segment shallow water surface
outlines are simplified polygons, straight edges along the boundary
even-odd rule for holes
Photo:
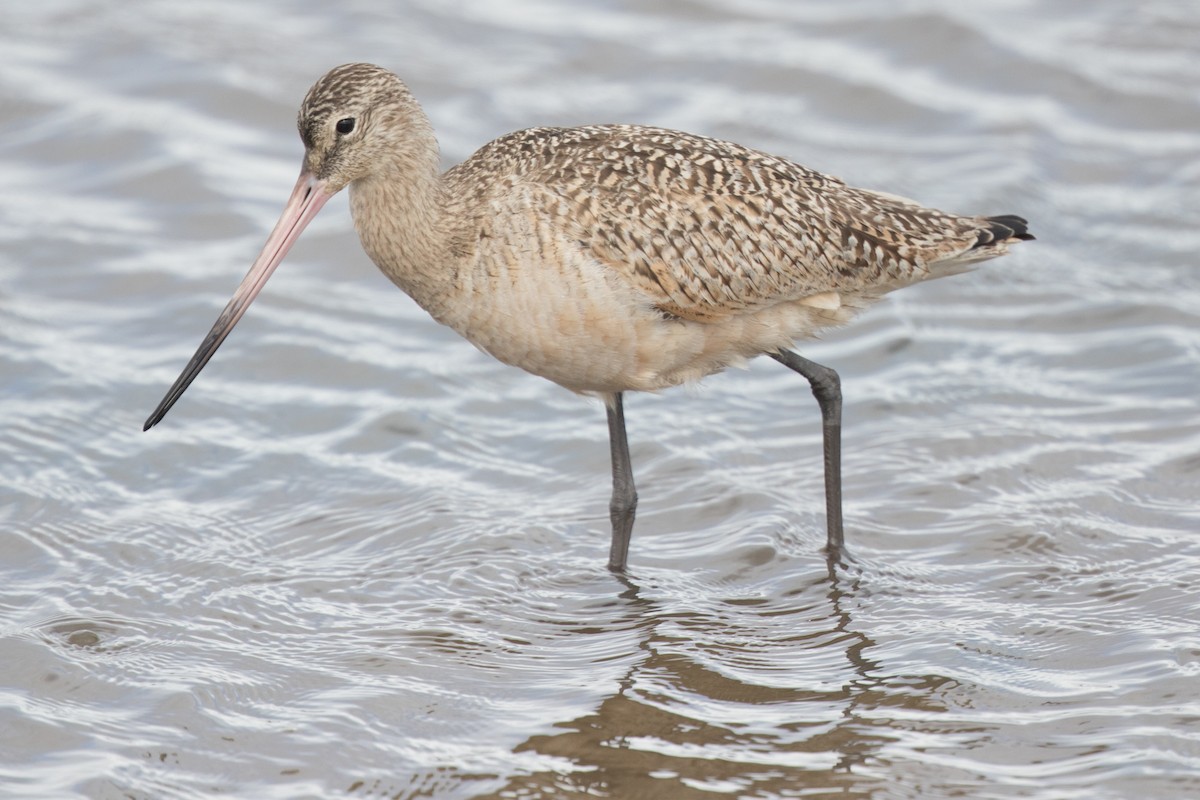
[[[41,4],[0,11],[0,690],[0,796],[19,798],[558,798],[562,797],[1179,798],[1200,797],[1200,269],[1200,7],[1179,1],[999,2],[985,14],[955,2],[461,2]],[[299,164],[293,115],[307,86],[334,63],[380,62],[406,77],[437,127],[447,165],[499,133],[530,125],[628,121],[692,130],[772,151],[850,180],[958,211],[1027,215],[1039,239],[969,274],[903,290],[802,352],[842,372],[848,564],[824,560],[819,416],[805,383],[767,358],[688,390],[626,399],[641,504],[627,578],[607,572],[608,445],[602,407],[493,361],[433,322],[379,274],[359,249],[343,199],[331,202],[201,378],[160,427],[144,435],[140,426],[208,329],[275,221]]]

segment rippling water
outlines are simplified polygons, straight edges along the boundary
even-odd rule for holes
[[[991,3],[920,2],[455,2],[246,3],[211,0],[191,4],[46,2],[0,11],[0,796],[19,798],[497,798],[914,797],[1159,798],[1200,796],[1200,269],[1200,11],[1193,2],[1038,1]],[[277,217],[300,160],[293,115],[306,87],[332,64],[356,59],[383,63],[405,76],[435,122],[448,164],[504,131],[534,125],[634,120],[729,138],[946,209],[1027,215],[1040,240],[971,274],[904,290],[804,352],[841,370],[846,394],[846,508],[853,563],[834,569],[823,560],[819,418],[805,384],[769,360],[686,389],[627,400],[641,504],[627,580],[606,572],[608,457],[602,408],[484,357],[396,292],[360,252],[341,199],[316,223],[210,367],[162,426],[145,435],[139,427],[216,316]]]

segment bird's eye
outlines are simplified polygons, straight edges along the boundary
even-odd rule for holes
[[[338,134],[345,135],[351,133],[354,129],[356,120],[351,117],[340,119],[336,124],[336,130]]]

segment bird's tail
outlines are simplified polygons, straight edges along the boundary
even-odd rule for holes
[[[1031,240],[1035,238],[1028,230],[1028,223],[1024,218],[1014,215],[1000,215],[988,217],[977,217],[973,220],[979,225],[975,229],[976,241],[967,249],[937,264],[937,275],[952,274],[968,269],[977,262],[993,258],[1007,253],[1010,245],[1022,240]]]
[[[1034,240],[1035,238],[1028,230],[1028,223],[1026,219],[1015,215],[999,215],[983,218],[986,227],[979,230],[977,241],[973,249],[1011,243],[1017,240]]]

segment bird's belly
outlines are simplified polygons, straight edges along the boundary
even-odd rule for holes
[[[791,346],[795,340],[810,337],[817,328],[846,322],[857,309],[848,305],[834,311],[790,302],[701,323],[669,316],[651,306],[648,300],[620,277],[603,268],[578,270],[566,281],[560,264],[531,273],[526,269],[519,280],[494,272],[488,276],[486,290],[475,295],[487,300],[467,304],[471,312],[442,318],[478,347],[499,360],[581,393],[608,393],[633,390],[653,391],[693,381],[761,354]]]

